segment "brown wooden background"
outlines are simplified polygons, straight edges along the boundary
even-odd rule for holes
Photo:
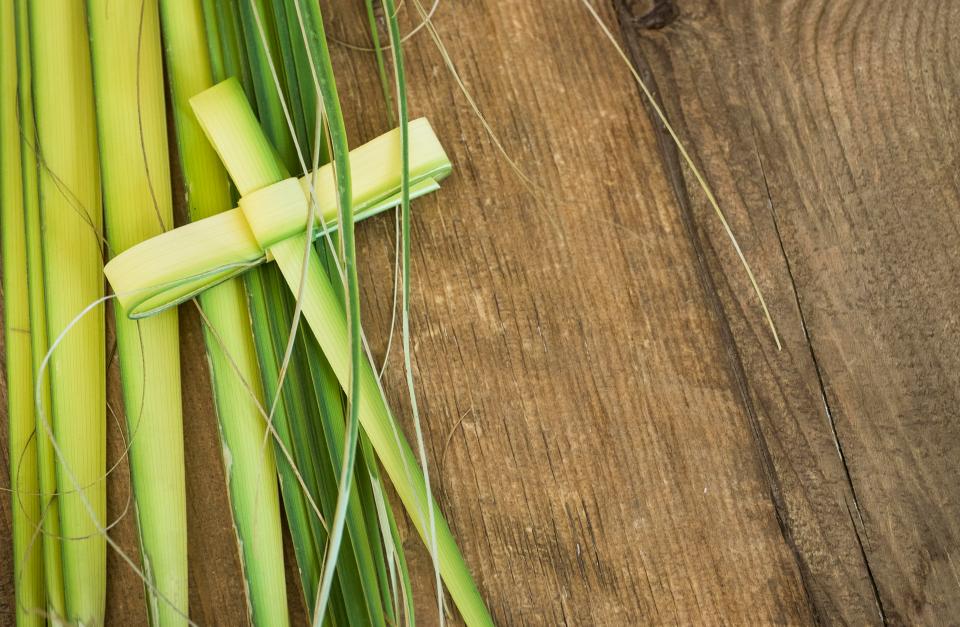
[[[705,199],[648,113],[633,80],[579,0],[445,0],[434,19],[460,72],[507,150],[540,189],[535,195],[523,187],[456,88],[425,32],[406,47],[413,111],[430,117],[457,168],[440,192],[415,204],[413,327],[417,379],[440,500],[497,622],[504,625],[749,623],[956,624],[960,621],[960,316],[960,191],[957,123],[960,3],[952,0],[685,0],[657,2],[595,0],[601,13],[662,97],[668,114],[715,189],[770,304],[785,345],[778,353],[735,254]],[[240,625],[245,619],[197,316],[186,306],[182,316],[194,619],[201,625]],[[382,215],[360,227],[365,324],[378,356],[385,350],[391,303],[393,219]],[[355,144],[386,130],[372,57],[334,46],[351,136]],[[144,624],[142,586],[111,556],[110,625]],[[364,42],[361,4],[344,0],[324,0],[334,36]],[[8,507],[0,512],[0,624],[12,621]],[[412,538],[424,623],[431,624],[429,561]],[[111,511],[121,512],[128,496],[124,467],[111,477]],[[136,553],[134,520],[128,514],[115,536]],[[389,369],[389,392],[404,409],[402,372]],[[120,406],[113,364],[110,399]]]

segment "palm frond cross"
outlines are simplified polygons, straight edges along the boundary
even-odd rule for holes
[[[238,207],[166,232],[129,249],[113,258],[103,269],[121,305],[130,318],[147,317],[185,301],[266,261],[275,261],[293,293],[300,297],[303,315],[344,390],[350,390],[349,330],[343,304],[309,239],[337,227],[337,191],[332,164],[298,180],[286,172],[258,122],[237,80],[229,79],[193,97],[190,102],[201,126],[225,165],[241,197]],[[428,541],[428,495],[420,467],[383,398],[372,365],[365,359],[360,371],[359,420],[422,539]],[[361,220],[400,203],[402,179],[399,129],[395,129],[350,152],[354,219]],[[489,624],[486,610],[445,520],[439,515],[435,522],[440,571],[447,588],[468,624]],[[438,181],[450,174],[451,164],[426,118],[409,122],[409,191],[411,199],[439,189]],[[306,225],[312,199],[316,224]]]

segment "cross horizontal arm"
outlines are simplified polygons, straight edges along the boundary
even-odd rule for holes
[[[307,215],[304,203],[265,207],[255,217],[259,238],[254,236],[247,217],[237,208],[182,226],[145,241],[114,257],[103,269],[120,302],[131,318],[140,318],[152,315],[186,300],[208,288],[240,274],[270,258],[262,243],[267,246],[305,230]],[[399,130],[395,129],[351,151],[350,155],[353,178],[353,203],[356,220],[364,219],[399,203],[401,171],[396,156],[400,148]],[[439,181],[450,173],[451,165],[428,121],[423,118],[410,122],[412,198],[437,190]],[[332,166],[326,165],[317,170],[315,176],[298,179],[307,198],[311,179],[317,201],[315,238],[337,227],[336,190]]]

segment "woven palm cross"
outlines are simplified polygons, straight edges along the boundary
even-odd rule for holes
[[[198,120],[227,169],[241,197],[237,208],[173,229],[129,249],[113,258],[103,269],[125,311],[132,318],[147,317],[189,299],[264,262],[275,261],[292,292],[300,298],[303,315],[343,389],[349,390],[350,364],[348,324],[342,303],[309,239],[336,227],[337,191],[332,166],[328,165],[301,179],[290,177],[279,161],[236,80],[230,79],[196,96],[190,101]],[[421,469],[382,397],[372,365],[364,358],[360,372],[358,407],[361,425],[422,538],[429,543],[429,530],[425,514],[433,497],[427,493]],[[399,204],[401,191],[400,130],[391,131],[350,152],[354,218],[362,219]],[[438,181],[450,173],[451,165],[426,118],[408,123],[410,192],[411,199],[438,189]],[[486,611],[443,516],[436,517],[436,548],[443,580],[464,616],[486,617]],[[317,224],[307,227],[309,200],[313,199]]]

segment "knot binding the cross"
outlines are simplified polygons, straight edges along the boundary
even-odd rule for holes
[[[296,178],[288,178],[246,194],[239,201],[239,207],[260,247],[266,249],[284,238],[282,234],[278,237],[276,229],[272,226],[277,222],[277,215],[292,215],[301,216],[300,232],[305,231],[308,214],[307,194]]]

